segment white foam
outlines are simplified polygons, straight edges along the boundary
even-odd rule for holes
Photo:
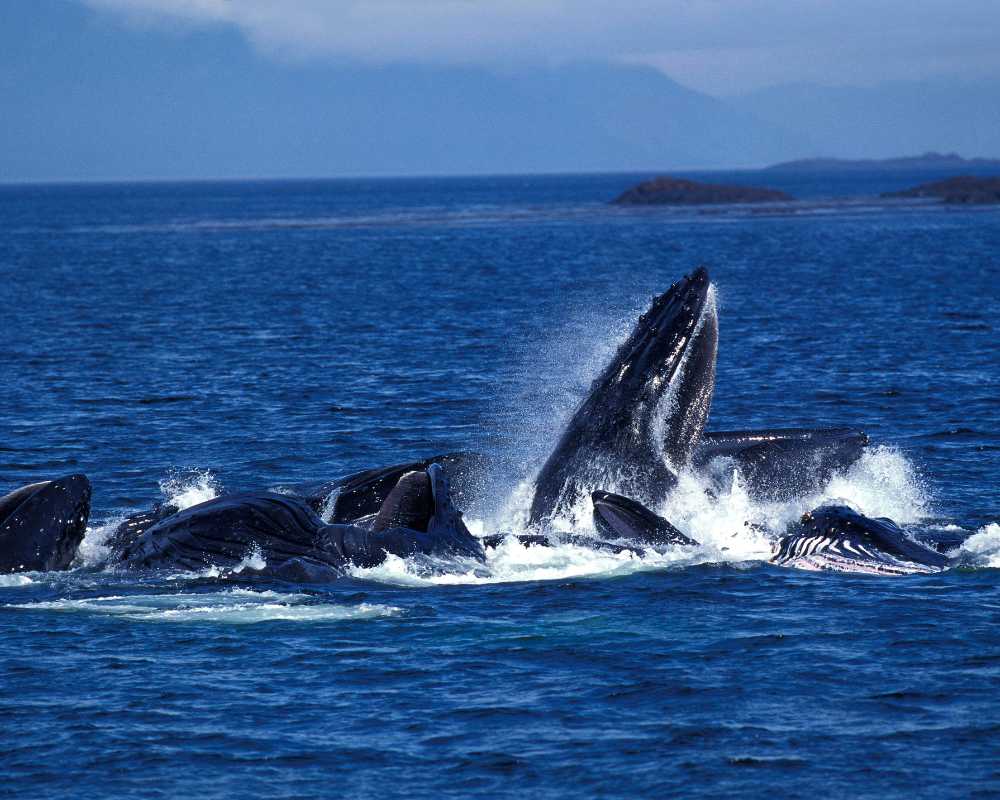
[[[210,471],[205,470],[184,474],[174,474],[160,482],[160,489],[166,503],[176,506],[181,511],[193,506],[216,498],[220,492],[220,486],[214,475]]]
[[[404,559],[390,554],[380,566],[368,569],[354,568],[350,573],[356,577],[397,586],[418,587],[437,585],[481,584],[561,580],[594,576],[611,577],[643,570],[660,569],[681,562],[690,563],[692,554],[679,547],[675,553],[661,554],[651,553],[641,557],[630,551],[616,553],[600,551],[577,544],[562,544],[550,547],[522,545],[514,536],[509,536],[495,548],[487,548],[485,565],[475,562],[456,563],[439,561],[436,565],[424,560]]]
[[[31,577],[22,573],[17,574],[6,574],[0,575],[0,588],[18,587],[30,585],[35,582]]]
[[[182,570],[165,574],[164,580],[173,582],[190,580],[235,577],[248,570],[254,571],[266,569],[267,564],[258,545],[253,544],[239,563],[231,567],[221,567],[212,563],[201,570]]]
[[[103,563],[111,555],[106,543],[108,539],[121,524],[128,515],[123,513],[112,517],[99,525],[87,527],[84,537],[79,546],[74,563],[83,566],[93,566]]]
[[[824,499],[831,501],[840,499],[862,514],[873,517],[882,516],[888,517],[901,525],[917,522],[929,514],[929,502],[924,482],[910,462],[897,449],[886,446],[878,446],[866,449],[860,459],[843,475],[835,475],[824,491]]]
[[[1000,568],[1000,523],[990,523],[964,541],[958,549],[949,554],[957,557],[963,562],[971,566],[994,568]]]
[[[314,602],[310,595],[239,589],[213,593],[179,593],[124,596],[116,595],[78,599],[62,599],[20,604],[8,604],[8,608],[99,614],[149,622],[215,622],[243,624],[271,621],[311,622],[382,618],[398,615],[402,609],[386,605],[365,603],[354,605]]]
[[[254,544],[238,565],[234,568],[233,572],[240,573],[247,569],[254,570],[263,570],[267,565],[259,546],[260,545]]]
[[[340,488],[337,487],[332,490],[324,501],[322,508],[319,515],[321,519],[327,522],[331,522],[335,510],[337,501],[340,495]]]

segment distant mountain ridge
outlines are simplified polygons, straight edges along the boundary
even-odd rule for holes
[[[961,153],[969,155],[1000,156],[1000,78],[971,81],[943,78],[890,82],[874,86],[829,86],[805,83],[779,85],[725,98],[729,104],[809,141],[806,147],[795,147],[790,140],[781,161],[817,155],[846,159],[893,159],[901,154],[940,153]]]
[[[86,7],[57,0],[35,0],[46,13],[10,14],[0,2],[0,87],[4,116],[0,129],[0,180],[288,177],[622,171],[748,167],[810,152],[805,141],[720,99],[684,87],[650,66],[596,63],[502,69],[458,65],[372,64],[322,60],[276,61],[263,57],[237,32],[214,28],[167,35],[157,30],[95,25]],[[58,42],[59,60],[37,58]]]
[[[872,170],[927,171],[958,171],[980,169],[1000,170],[1000,159],[974,158],[965,158],[956,153],[940,153],[931,151],[920,155],[878,159],[807,158],[777,163],[764,168],[769,171],[796,171],[800,172]]]
[[[63,0],[35,0],[31,3],[0,3],[0,95],[4,117],[0,129],[0,181],[181,179],[619,172],[658,174],[684,171],[749,169],[817,154],[840,158],[888,158],[903,153],[936,153],[931,173],[1000,172],[1000,164],[979,159],[947,162],[949,152],[1000,156],[1000,77],[961,83],[952,79],[918,80],[863,87],[787,84],[720,98],[685,87],[654,68],[620,63],[486,66],[313,59],[274,59],[263,55],[238,31],[220,26],[167,31],[155,26],[110,24],[88,6]],[[848,165],[812,160],[800,169],[848,169]],[[856,169],[890,169],[880,164],[862,162]],[[899,172],[918,166],[909,160]]]

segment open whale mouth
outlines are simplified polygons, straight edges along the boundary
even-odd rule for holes
[[[688,464],[699,441],[709,414],[714,387],[718,334],[717,310],[707,270],[700,268],[654,300],[652,307],[639,321],[627,362],[631,377],[626,392],[631,392],[634,398],[631,408],[633,423],[638,430],[644,431],[665,464],[675,473]],[[621,407],[628,408],[627,401]]]
[[[803,515],[799,523],[777,543],[771,561],[776,565],[808,570],[827,570],[858,573],[901,575],[940,571],[949,565],[949,558],[911,538],[890,520],[883,518],[868,518],[844,506],[824,506]]]
[[[718,329],[717,316],[707,269],[699,268],[658,296],[593,384],[587,397],[571,419],[538,476],[529,519],[534,523],[568,512],[586,492],[602,486],[653,503],[676,482],[677,472],[688,464],[705,426],[714,387]]]

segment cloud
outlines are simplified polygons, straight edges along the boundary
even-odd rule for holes
[[[83,0],[91,8],[121,13],[136,21],[235,26],[263,51],[288,60],[322,56],[374,62],[408,61],[505,65],[586,59],[639,61],[661,67],[683,82],[719,91],[736,90],[757,84],[803,80],[867,83],[945,73],[973,77],[1000,72],[1000,51],[990,33],[1000,25],[1000,6],[993,0],[757,0]]]

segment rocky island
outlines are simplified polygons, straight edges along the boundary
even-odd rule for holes
[[[705,183],[684,179],[662,176],[640,183],[621,194],[613,202],[620,205],[688,205],[733,204],[789,201],[795,199],[782,191],[766,188]]]
[[[1000,204],[1000,177],[960,176],[923,184],[901,191],[885,193],[881,197],[892,198],[936,198],[947,204]]]

